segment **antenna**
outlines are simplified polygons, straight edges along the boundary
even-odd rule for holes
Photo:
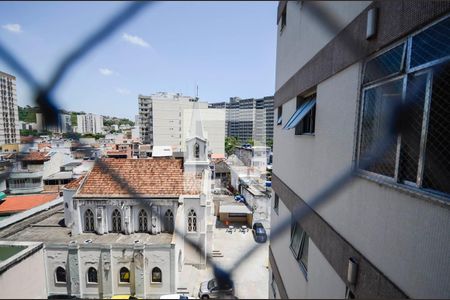
[[[196,97],[198,100],[198,83],[196,86]]]

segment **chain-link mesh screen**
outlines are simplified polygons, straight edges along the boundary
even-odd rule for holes
[[[432,27],[408,40],[410,51],[406,56],[406,45],[402,44],[367,63],[365,69],[360,118],[358,167],[361,169],[393,178],[397,176],[399,181],[409,181],[421,187],[444,193],[450,194],[450,144],[450,101],[450,65],[443,63],[421,68],[425,64],[450,57],[450,17],[437,25]],[[47,86],[40,86],[32,75],[7,49],[4,44],[0,44],[0,55],[16,73],[27,81],[36,90],[36,101],[48,122],[55,124],[57,120],[57,102],[51,98],[52,92],[78,61],[139,12],[147,2],[130,3],[122,12],[114,17],[101,28],[89,37],[62,62]],[[315,208],[332,198],[332,195],[347,185],[358,170],[353,166],[349,167],[309,200],[310,207]],[[217,282],[222,287],[232,287],[232,274],[259,246],[255,245],[237,259],[229,269],[223,271],[207,253],[206,261],[213,267]],[[107,173],[124,189],[133,197],[139,198],[133,182],[128,182],[108,163],[100,159],[95,161],[102,172]],[[321,11],[320,6],[311,6],[314,10],[312,14],[323,22],[323,26],[333,33],[336,27],[332,18],[326,18],[331,13]],[[271,230],[271,239],[275,239],[292,226],[290,217]],[[292,212],[293,219],[298,221],[305,217],[310,211],[299,207]],[[72,149],[80,151],[90,158],[94,150],[79,143]],[[202,246],[186,238],[185,242],[199,252],[203,251]],[[192,219],[188,226],[197,226],[197,219]],[[353,51],[352,41],[348,40],[348,51]],[[234,123],[227,126],[229,131],[234,130]],[[16,157],[19,163],[24,158],[22,154]],[[138,225],[142,228],[150,225],[142,222]],[[177,228],[168,227],[178,235]],[[244,127],[249,133],[253,130],[249,127]],[[413,74],[407,67],[416,69]],[[94,216],[89,216],[89,225]],[[402,121],[401,127],[398,120]]]

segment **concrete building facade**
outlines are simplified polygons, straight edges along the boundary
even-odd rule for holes
[[[103,116],[90,113],[83,115],[77,115],[77,132],[81,134],[98,134],[103,133]]]
[[[204,120],[203,125],[205,134],[208,138],[209,148],[213,153],[224,153],[224,146],[225,124],[224,112],[218,112],[214,110],[209,111],[207,102],[199,102],[197,98],[186,96],[179,93],[174,94],[172,93],[161,92],[148,96],[139,95],[139,115],[140,137],[144,144],[150,144],[154,146],[168,146],[172,147],[173,151],[183,151],[186,149],[185,142],[190,124],[190,117],[192,114],[192,110],[200,110]]]
[[[1,105],[0,110],[0,145],[7,144],[13,144],[20,143],[19,122],[17,99],[16,84],[16,77],[6,73],[0,71],[0,101]]]
[[[294,209],[300,207],[309,212],[300,222],[292,221],[292,227],[276,238],[271,237],[269,255],[270,269],[269,298],[375,298],[379,297],[446,298],[450,295],[448,280],[450,241],[447,229],[450,218],[448,184],[443,184],[441,178],[448,178],[448,139],[437,140],[437,136],[448,136],[448,92],[450,50],[439,45],[448,44],[450,4],[415,1],[354,1],[332,1],[317,3],[302,1],[280,1],[278,9],[278,21],[275,108],[277,120],[274,130],[274,156],[272,180],[273,191],[271,221],[272,229],[292,216]],[[369,169],[359,170],[352,182],[330,197],[324,206],[314,207],[310,200],[330,182],[352,166],[359,166],[373,140],[380,136],[385,100],[396,101],[418,97],[417,115],[408,124],[420,121],[414,135],[404,134],[395,147],[385,154],[382,161]],[[317,16],[317,7],[334,17],[333,33],[324,24],[325,20]],[[430,157],[440,167],[441,176],[435,176],[438,169],[430,167]],[[380,71],[373,65],[389,66]],[[418,90],[410,95],[409,90],[415,86]],[[375,14],[377,22],[370,21]]]

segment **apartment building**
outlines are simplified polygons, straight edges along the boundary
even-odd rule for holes
[[[16,77],[6,73],[0,71],[0,100],[1,104],[0,111],[0,145],[9,144],[13,144],[20,143],[19,128],[19,122],[17,101],[16,84]]]
[[[171,146],[174,151],[185,151],[186,146],[185,141],[189,133],[190,119],[193,110],[199,110],[203,121],[204,134],[208,137],[209,148],[212,153],[224,153],[225,121],[225,111],[219,112],[215,110],[208,110],[208,102],[199,102],[197,98],[186,96],[179,93],[174,93],[160,92],[149,96],[139,96],[139,115],[140,137],[144,144],[150,144],[154,146]]]
[[[57,133],[65,133],[72,132],[72,127],[71,116],[68,114],[64,114],[62,113],[58,114],[56,124],[52,125],[47,123],[45,119],[45,116],[41,113],[36,113],[36,130],[41,131],[49,131]]]
[[[88,114],[82,115],[77,115],[77,132],[81,134],[98,134],[103,133],[103,116],[95,114],[89,113]]]
[[[275,228],[285,220],[292,220],[291,228],[276,236],[271,235],[269,253],[270,277],[269,298],[407,298],[446,298],[450,295],[449,272],[450,239],[448,232],[450,216],[449,108],[450,50],[450,3],[425,1],[329,1],[325,2],[279,1],[277,37],[275,112],[272,185],[274,193],[272,199],[271,228]],[[406,131],[392,139],[392,145],[377,163],[362,170],[368,149],[381,140],[386,113],[390,105],[403,102],[412,104],[403,124],[408,125]],[[326,204],[317,207],[310,201],[329,183],[351,167],[357,167],[357,174],[350,183],[328,198]],[[292,218],[292,212],[298,206],[308,211],[307,217],[297,221]]]
[[[229,102],[209,103],[210,108],[226,109],[226,135],[236,137],[243,143],[252,140],[261,145],[265,145],[268,140],[273,140],[273,121],[274,123],[273,108],[274,98],[271,96],[268,97],[243,99],[236,97],[231,97]]]

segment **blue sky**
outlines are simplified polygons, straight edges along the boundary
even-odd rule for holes
[[[199,96],[202,101],[216,102],[228,100],[231,96],[248,97],[258,97],[273,95],[275,83],[276,13],[277,2],[158,2],[147,6],[140,14],[121,28],[87,56],[75,67],[57,91],[56,96],[59,106],[68,110],[81,111],[131,118],[137,114],[137,95],[142,94],[146,95],[159,91],[181,92],[188,95],[195,95],[195,86],[199,84]],[[0,42],[16,55],[33,73],[40,81],[45,82],[65,53],[126,4],[121,2],[0,2]],[[33,104],[33,93],[22,78],[17,75],[18,105]],[[0,58],[0,70],[15,75],[13,70]]]

